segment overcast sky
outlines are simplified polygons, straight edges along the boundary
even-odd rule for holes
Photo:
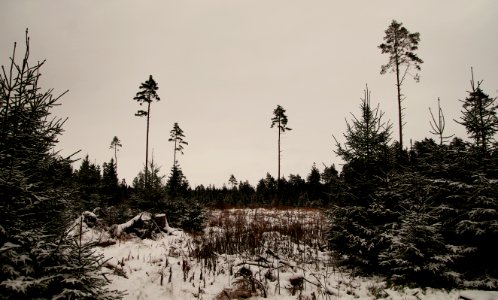
[[[179,161],[191,185],[207,184],[223,185],[233,173],[238,180],[249,180],[253,185],[268,172],[277,176],[277,129],[270,128],[273,109],[280,103],[287,111],[289,131],[283,135],[282,174],[308,174],[314,161],[321,171],[324,163],[340,165],[341,161],[334,153],[333,134],[341,141],[351,113],[357,114],[365,83],[372,90],[371,101],[378,104],[394,124],[393,138],[397,139],[397,106],[394,74],[380,75],[380,66],[389,59],[377,47],[383,40],[385,30],[393,19],[402,22],[409,31],[422,34],[418,55],[423,59],[420,84],[408,79],[403,88],[406,97],[405,147],[409,146],[410,139],[417,140],[430,136],[429,107],[435,108],[440,97],[447,121],[447,132],[465,138],[465,129],[452,120],[460,117],[461,103],[470,87],[470,66],[474,67],[475,78],[484,80],[482,88],[493,97],[498,96],[498,0],[365,1],[225,0],[137,1],[115,0],[55,1],[0,1],[0,64],[7,65],[14,41],[23,42],[25,27],[30,31],[32,60],[47,59],[42,78],[43,88],[54,88],[57,93],[69,90],[55,114],[69,118],[58,146],[65,155],[81,149],[81,157],[87,154],[98,164],[109,161],[114,153],[108,148],[113,136],[118,136],[124,144],[118,155],[118,174],[130,184],[144,164],[146,119],[133,116],[140,107],[133,99],[140,85],[151,74],[158,83],[161,101],[152,103],[149,149],[165,175],[169,173],[173,158],[173,144],[167,141],[174,122],[178,122],[189,143]]]

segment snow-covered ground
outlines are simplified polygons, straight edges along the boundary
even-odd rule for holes
[[[204,234],[193,235],[180,231],[174,231],[170,234],[161,234],[154,240],[126,236],[118,239],[116,244],[109,246],[96,248],[109,260],[108,277],[112,282],[109,288],[126,291],[125,299],[236,299],[237,295],[242,297],[252,295],[252,299],[263,299],[265,293],[267,299],[467,299],[498,299],[498,291],[456,290],[452,291],[412,289],[396,290],[387,287],[381,278],[354,277],[349,272],[338,270],[326,249],[320,246],[323,241],[323,232],[320,227],[324,220],[320,212],[315,210],[287,210],[245,209],[240,210],[212,211]],[[247,247],[234,249],[222,244],[238,239],[242,242],[251,241],[246,237],[254,237],[258,249],[249,251]],[[231,254],[214,251],[220,249],[230,249]],[[284,230],[282,225],[293,230]],[[236,233],[241,236],[228,237]],[[287,236],[297,234],[293,237]]]

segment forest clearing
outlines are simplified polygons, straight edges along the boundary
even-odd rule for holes
[[[264,299],[331,300],[335,299],[448,300],[498,300],[498,68],[496,36],[498,1],[476,0],[456,4],[450,0],[406,2],[393,0],[356,2],[319,0],[315,2],[284,0],[166,0],[0,1],[0,299],[84,299],[88,300],[145,299]]]
[[[369,277],[361,276],[339,266],[333,256],[333,252],[326,247],[325,218],[322,211],[315,209],[260,209],[235,209],[213,210],[208,212],[208,224],[202,233],[193,234],[171,228],[155,233],[152,238],[142,239],[135,234],[123,234],[111,245],[95,247],[107,262],[106,277],[112,281],[110,288],[127,292],[123,299],[238,299],[242,298],[261,299],[431,299],[470,299],[481,300],[498,299],[498,292],[471,290],[452,290],[391,287],[381,276]],[[88,227],[85,223],[82,239],[86,242],[106,242],[109,236],[101,226]],[[143,219],[149,220],[150,216],[144,214]]]

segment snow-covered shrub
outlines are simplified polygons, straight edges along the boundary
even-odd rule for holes
[[[70,180],[72,173],[70,158],[62,158],[54,149],[63,130],[64,120],[52,117],[51,110],[58,105],[60,96],[54,96],[51,89],[43,91],[39,85],[40,71],[43,61],[31,66],[29,62],[29,39],[26,33],[26,51],[21,63],[18,63],[14,53],[10,60],[10,66],[1,69],[8,70],[0,74],[0,156],[0,266],[0,298],[38,299],[65,299],[69,298],[106,299],[114,298],[102,287],[107,282],[100,274],[99,258],[93,255],[89,245],[83,246],[64,232],[66,225],[65,219],[71,214],[71,192]]]
[[[460,245],[470,251],[465,251],[463,258],[459,261],[458,270],[465,274],[465,279],[473,281],[477,285],[473,285],[474,288],[485,288],[496,289],[498,286],[498,265],[496,262],[496,254],[498,250],[495,243],[498,239],[498,182],[496,179],[492,180],[481,174],[476,174],[471,184],[458,183],[456,182],[452,183],[457,191],[451,198],[454,207],[456,211],[456,216],[451,220],[452,228],[453,229],[449,238],[452,243]],[[468,249],[473,249],[476,251],[471,251]]]
[[[0,263],[2,267],[0,274],[0,299],[10,299],[14,298],[23,299],[116,299],[122,298],[122,293],[115,291],[110,291],[105,288],[107,281],[101,272],[101,267],[104,262],[102,256],[95,255],[93,250],[94,244],[81,242],[78,237],[72,237],[66,234],[60,237],[48,236],[37,230],[30,230],[9,238],[9,242],[4,243],[0,249]]]
[[[459,274],[453,271],[454,263],[460,256],[460,247],[448,245],[444,235],[443,218],[445,215],[445,208],[442,203],[448,190],[437,185],[434,181],[414,172],[405,172],[391,177],[391,184],[386,188],[379,191],[377,196],[384,206],[392,211],[395,218],[385,224],[384,231],[381,235],[387,245],[379,254],[379,263],[380,269],[390,280],[399,284],[430,286],[453,285],[459,278]]]
[[[330,225],[327,235],[330,247],[337,255],[337,259],[340,264],[353,268],[361,273],[365,272],[369,273],[376,269],[378,265],[378,253],[383,249],[384,245],[382,237],[382,226],[374,223],[374,214],[377,211],[374,206],[343,206],[335,205],[328,213]]]

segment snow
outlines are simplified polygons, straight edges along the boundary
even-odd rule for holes
[[[133,226],[134,223],[140,220],[150,220],[152,216],[151,215],[150,213],[146,212],[145,212],[136,216],[130,220],[125,223],[117,225],[116,229],[115,230],[114,235],[118,237],[121,235],[124,230],[132,226]]]
[[[236,282],[243,282],[242,277],[235,277],[240,268],[244,267],[252,271],[250,276],[267,287],[268,299],[298,299],[299,294],[310,299],[314,296],[318,299],[373,299],[380,296],[395,300],[400,299],[418,299],[441,300],[451,299],[498,300],[498,291],[458,290],[448,291],[433,289],[399,289],[387,288],[382,279],[377,277],[367,278],[354,276],[345,270],[341,270],[335,266],[328,252],[300,244],[291,246],[276,253],[268,253],[260,255],[214,253],[213,258],[215,265],[210,267],[207,261],[194,258],[194,251],[199,242],[194,236],[182,231],[175,231],[174,235],[162,233],[155,240],[134,238],[118,239],[116,244],[105,247],[97,247],[96,250],[104,255],[111,265],[121,268],[125,272],[126,277],[119,275],[111,269],[106,269],[106,277],[113,281],[108,288],[126,291],[125,299],[226,299],[226,296],[221,296],[223,291],[232,292],[236,291]],[[263,215],[272,222],[281,222],[289,220],[295,216],[309,214],[309,219],[315,219],[317,212],[257,210],[247,210],[242,215],[248,220],[259,220],[254,215]],[[223,231],[223,226],[218,226],[221,218],[232,218],[238,211],[218,211],[211,212],[210,225],[203,233]],[[303,278],[303,291],[296,290],[293,296],[291,281]],[[284,241],[285,235],[272,234],[268,232],[265,236]],[[271,270],[272,276],[264,277],[268,270]],[[264,299],[259,294],[250,299]]]

